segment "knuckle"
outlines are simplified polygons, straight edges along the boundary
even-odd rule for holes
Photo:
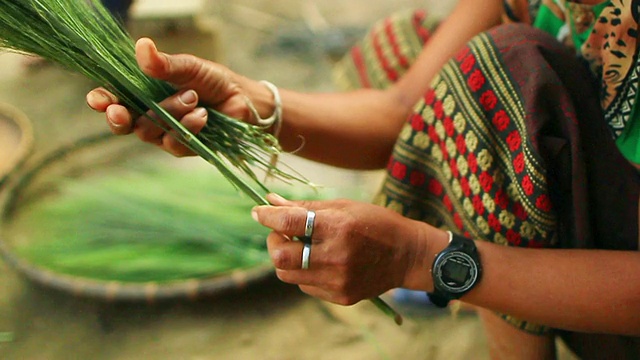
[[[139,139],[144,142],[149,143],[157,144],[161,144],[162,140],[162,139],[158,137],[150,127],[151,126],[138,126],[135,128],[135,132]]]
[[[344,230],[349,232],[350,233],[354,231],[357,227],[358,225],[358,221],[354,217],[349,214],[345,213],[343,213],[341,217],[342,221],[342,226]]]
[[[296,217],[289,213],[285,214],[279,218],[279,222],[280,230],[288,232],[294,231],[296,229],[298,220]]]
[[[296,202],[298,206],[302,207],[303,208],[310,209],[314,207],[314,205],[313,207],[314,202],[309,200],[301,200]]]
[[[341,251],[331,257],[328,261],[330,265],[342,270],[346,268],[350,262],[350,257],[347,251],[341,250]]]
[[[335,225],[336,229],[343,231],[350,228],[354,225],[354,221],[351,215],[343,210],[338,210],[332,213],[329,220]]]
[[[189,104],[184,103],[178,96],[174,96],[172,97],[167,99],[160,104],[163,108],[173,115],[175,116],[178,113],[185,111],[186,108],[189,108]]]
[[[272,261],[274,265],[277,269],[288,269],[290,268],[292,263],[292,259],[291,255],[287,252],[283,250],[274,250],[271,255]]]

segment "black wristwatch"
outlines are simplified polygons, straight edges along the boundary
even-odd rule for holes
[[[454,234],[449,232],[450,239],[449,244],[445,249],[436,256],[431,269],[434,285],[434,291],[428,294],[431,303],[439,307],[446,307],[451,300],[458,299],[471,290],[481,279],[482,270],[479,256],[474,241]]]

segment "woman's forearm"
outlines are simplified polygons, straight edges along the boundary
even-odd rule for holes
[[[283,147],[288,151],[296,151],[297,155],[326,164],[353,169],[377,169],[385,166],[409,110],[401,107],[384,91],[368,89],[338,95],[332,94],[303,94],[283,91],[284,111],[284,121],[280,137]]]
[[[557,328],[585,332],[610,333],[640,336],[640,258],[640,252],[593,250],[530,249],[507,247],[486,242],[476,241],[483,269],[482,279],[475,288],[463,297],[463,301],[525,320]],[[446,247],[447,238],[442,236],[442,231],[430,227],[425,231],[429,249],[426,257],[421,265],[422,283],[414,277],[411,286],[432,292],[433,286],[430,271],[433,259],[437,253]]]
[[[471,292],[465,300],[486,308],[495,310],[537,323],[559,328],[584,332],[616,333],[640,335],[640,261],[640,253],[623,251],[530,249],[510,248],[488,243],[477,244],[483,260],[484,277],[476,292]]]
[[[455,54],[473,36],[496,25],[500,18],[502,2],[497,0],[486,1],[474,0],[461,0],[452,13],[438,28],[408,72],[399,82],[387,90],[365,89],[348,93],[318,94],[306,94],[282,90],[283,114],[284,118],[280,140],[286,151],[296,150],[297,155],[335,166],[358,169],[375,169],[384,167],[403,124],[415,104],[427,88],[431,80],[447,60]],[[268,116],[273,110],[273,97],[263,85],[244,78],[240,82],[262,115]]]
[[[406,74],[397,82],[392,90],[401,102],[408,106],[413,106],[426,91],[432,79],[440,70],[445,63],[450,59],[474,36],[499,24],[503,10],[503,0],[459,0],[452,12],[439,26],[423,49],[416,62]]]

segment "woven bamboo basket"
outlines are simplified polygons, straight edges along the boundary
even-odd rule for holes
[[[171,163],[172,157],[129,137],[116,137],[110,134],[99,134],[83,138],[30,161],[22,169],[9,178],[0,196],[0,252],[8,264],[29,280],[41,285],[81,297],[110,301],[143,302],[156,302],[170,300],[192,300],[211,297],[239,291],[274,278],[273,267],[267,263],[203,278],[184,279],[167,282],[148,281],[136,283],[114,281],[75,276],[57,272],[25,259],[16,252],[16,244],[25,241],[12,227],[14,218],[27,206],[47,197],[56,195],[56,179],[63,178],[81,182],[84,176],[98,172],[107,172],[116,164],[132,160],[139,161],[156,156],[168,156],[163,161]],[[176,165],[184,160],[175,160]]]
[[[0,189],[6,183],[8,178],[26,159],[30,153],[33,147],[33,129],[29,118],[21,111],[15,107],[9,104],[0,102]]]

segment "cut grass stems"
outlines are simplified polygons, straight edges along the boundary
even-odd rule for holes
[[[213,176],[205,169],[189,169],[189,186],[184,187],[184,175],[173,167],[161,166],[161,162],[153,162],[157,166],[139,165],[133,170],[129,167],[115,167],[76,179],[64,177],[55,182],[56,191],[20,209],[11,223],[13,237],[28,240],[15,242],[15,251],[34,265],[56,273],[70,275],[83,279],[132,283],[154,282],[160,284],[230,275],[230,273],[268,265],[269,259],[265,241],[268,231],[249,216],[252,204],[237,196],[234,188],[221,176]]]
[[[263,195],[270,191],[257,176],[252,167],[260,168],[284,181],[298,181],[311,185],[308,181],[297,173],[287,172],[272,164],[269,159],[282,152],[277,140],[260,127],[244,123],[208,107],[209,119],[206,126],[196,137],[169,113],[160,106],[158,102],[177,92],[170,84],[146,76],[139,68],[136,62],[134,44],[130,36],[105,8],[99,0],[0,0],[0,47],[11,51],[38,56],[61,65],[71,71],[82,74],[112,92],[133,111],[144,115],[150,109],[158,118],[150,117],[158,126],[173,133],[176,139],[199,156],[216,167],[225,178],[259,205],[269,204]],[[375,304],[398,321],[398,315],[380,299],[373,299]],[[249,181],[237,173],[234,168],[248,177]],[[258,190],[250,184],[257,185]]]

